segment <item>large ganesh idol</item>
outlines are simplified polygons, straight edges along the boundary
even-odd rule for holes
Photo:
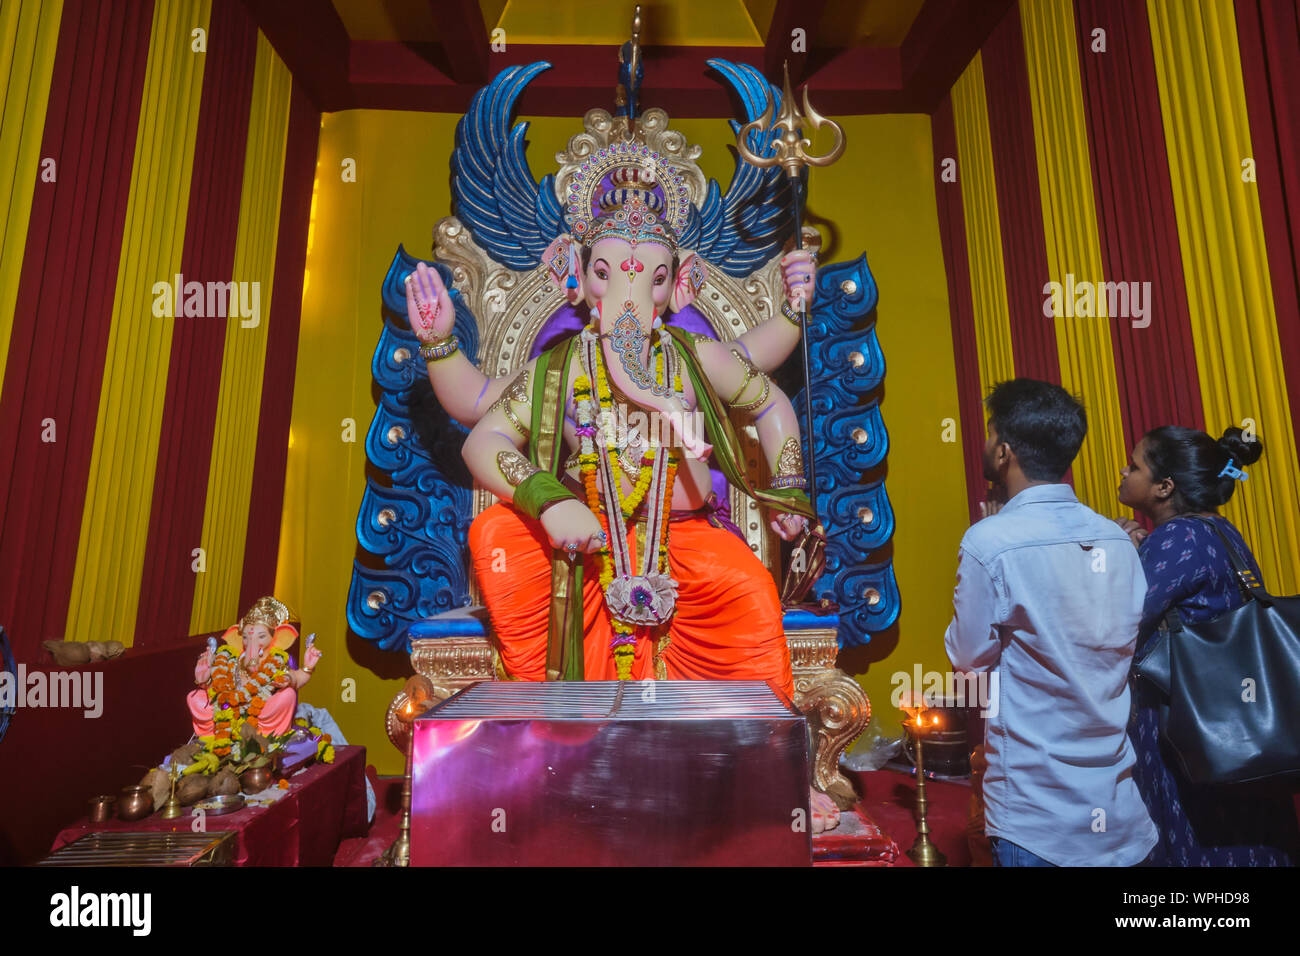
[[[741,154],[726,188],[699,168],[700,146],[688,142],[659,108],[637,112],[637,83],[624,45],[614,114],[593,107],[557,159],[558,171],[535,179],[526,154],[527,122],[511,123],[515,99],[549,64],[507,67],[476,95],[458,126],[451,162],[454,214],[435,223],[432,263],[399,248],[382,282],[382,326],[371,366],[380,400],[365,440],[370,472],[356,527],[360,550],[348,597],[349,626],[384,650],[404,649],[439,699],[482,679],[766,679],[791,696],[814,732],[814,829],[823,793],[849,807],[858,797],[838,766],[839,755],[869,722],[869,703],[858,684],[835,667],[837,647],[862,644],[895,622],[900,601],[890,561],[870,560],[892,537],[895,520],[882,479],[867,476],[885,461],[888,439],[875,390],[884,382],[884,358],[873,330],[877,288],[864,256],[823,266],[794,247],[793,181],[782,168],[754,166]],[[806,447],[816,455],[826,574],[791,550],[782,610],[775,588],[782,564],[779,538],[791,540],[810,518],[798,428],[789,400],[771,373],[815,423]],[[745,121],[780,113],[786,97],[751,66],[710,59],[710,65],[741,99]],[[772,159],[779,130],[731,122],[752,155]],[[410,726],[399,718],[410,697],[402,691],[388,708],[388,736],[404,751]],[[806,335],[813,389],[785,362]],[[810,578],[820,608],[798,603]]]
[[[710,460],[729,481],[769,508],[772,531],[789,541],[803,531],[812,512],[804,493],[797,418],[786,395],[766,377],[798,345],[798,311],[811,300],[816,258],[808,252],[789,252],[782,263],[786,301],[781,312],[727,344],[694,335],[670,319],[694,300],[708,277],[706,261],[679,243],[691,207],[681,177],[662,158],[630,138],[599,151],[571,178],[566,211],[568,230],[550,244],[541,259],[582,323],[580,330],[540,353],[509,381],[489,380],[464,357],[452,332],[453,306],[439,275],[421,262],[406,281],[408,312],[438,398],[459,421],[474,423],[462,454],[476,481],[500,500],[477,516],[468,534],[472,561],[497,637],[503,667],[515,679],[761,679],[794,696],[781,604],[772,579],[741,536],[719,516]],[[753,487],[728,409],[749,414],[773,476],[770,488]]]

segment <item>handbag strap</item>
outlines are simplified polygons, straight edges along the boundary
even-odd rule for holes
[[[1261,582],[1233,544],[1223,532],[1214,520],[1200,515],[1185,515],[1210,527],[1221,541],[1237,576],[1239,586],[1245,600],[1255,599],[1266,605],[1273,604],[1273,598],[1264,588]]]

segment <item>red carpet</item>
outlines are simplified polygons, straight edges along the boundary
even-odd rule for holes
[[[868,815],[900,847],[895,866],[913,866],[912,862],[905,854],[916,838],[915,807],[915,780],[911,777],[889,769],[856,773],[846,772],[864,796],[861,805]],[[971,855],[967,840],[966,827],[971,790],[968,785],[927,780],[928,818],[931,842],[947,857],[948,866],[971,866]]]
[[[334,867],[357,867],[372,866],[399,836],[401,817],[402,777],[379,777],[373,766],[367,766],[366,774],[376,794],[376,812],[367,837],[349,839],[342,842],[335,856]]]

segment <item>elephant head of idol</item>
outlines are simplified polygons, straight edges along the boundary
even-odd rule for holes
[[[710,449],[698,431],[687,426],[689,415],[667,383],[656,383],[647,359],[665,316],[694,302],[707,276],[705,261],[690,251],[678,249],[679,229],[690,207],[680,179],[669,168],[660,169],[648,154],[638,163],[621,154],[603,166],[598,160],[576,173],[570,187],[568,211],[569,234],[558,237],[542,257],[553,280],[573,305],[584,300],[601,341],[605,370],[613,387],[641,408],[657,414],[689,457],[704,458]]]

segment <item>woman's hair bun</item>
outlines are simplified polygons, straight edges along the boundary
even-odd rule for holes
[[[1241,428],[1233,426],[1227,429],[1217,443],[1234,459],[1238,467],[1243,467],[1251,465],[1258,461],[1262,454],[1263,448],[1258,436],[1252,435],[1248,437]]]

